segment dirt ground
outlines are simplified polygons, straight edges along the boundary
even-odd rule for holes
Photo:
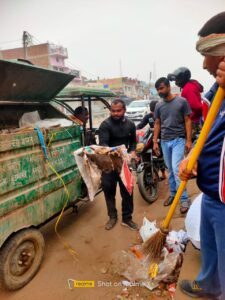
[[[25,287],[15,292],[0,291],[0,299],[17,300],[38,300],[42,299],[51,300],[83,300],[94,299],[99,300],[124,299],[121,295],[124,288],[121,284],[122,277],[113,275],[111,271],[111,266],[112,254],[120,250],[126,250],[132,245],[140,243],[140,239],[138,233],[120,225],[121,218],[120,213],[121,209],[119,192],[117,199],[117,206],[119,213],[119,221],[115,227],[110,231],[104,230],[104,225],[107,220],[106,208],[102,192],[96,198],[94,202],[83,205],[76,214],[69,209],[64,215],[59,226],[59,232],[71,245],[75,249],[80,256],[76,262],[60,242],[54,231],[55,219],[41,229],[45,239],[46,246],[44,260],[38,273],[32,281]],[[164,199],[168,196],[168,186],[164,180],[160,185],[160,191],[159,198],[154,204],[150,205],[144,201],[140,195],[137,187],[135,187],[134,198],[135,208],[133,218],[140,226],[144,216],[151,220],[160,220],[164,218],[168,210],[162,203]],[[159,295],[152,293],[144,287],[128,287],[129,297],[125,299],[160,299]],[[68,279],[79,280],[92,280],[96,283],[94,288],[74,288],[70,289],[68,283]],[[184,228],[184,217],[177,211],[172,222],[172,229],[177,230]],[[188,192],[191,199],[199,192],[195,184],[195,180],[191,180],[188,184]]]

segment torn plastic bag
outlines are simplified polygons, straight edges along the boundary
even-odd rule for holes
[[[149,271],[151,263],[149,256],[140,259],[133,253],[129,251],[119,251],[113,254],[113,257],[111,262],[112,266],[111,271],[116,274],[121,275],[127,279],[131,282],[139,282],[140,286],[144,286],[149,289],[152,290],[158,286],[161,281],[169,277],[174,271],[176,267],[178,259],[179,259],[180,255],[179,253],[170,253],[164,248],[162,253],[162,261],[158,264],[156,276],[153,278],[150,277]]]
[[[188,241],[188,237],[187,232],[183,231],[185,230],[180,230],[178,231],[170,231],[166,238],[166,246],[170,253],[171,252],[175,252],[180,253],[184,252],[185,247]]]
[[[90,200],[93,201],[94,197],[100,186],[102,172],[108,173],[113,171],[117,171],[120,175],[122,181],[128,192],[131,194],[133,190],[134,182],[132,175],[127,165],[127,161],[129,160],[129,156],[126,149],[124,145],[115,147],[104,147],[102,146],[92,145],[85,147],[81,148],[75,151],[74,154],[79,170],[84,181],[87,187]]]
[[[83,148],[80,148],[74,152],[75,159],[79,170],[88,190],[89,199],[93,202],[95,195],[97,192],[100,186],[101,178],[101,170],[97,167],[95,163],[94,163],[88,158],[86,153],[85,153]]]
[[[35,123],[41,120],[40,116],[38,112],[39,111],[34,111],[32,112],[28,112],[23,114],[19,121],[19,125],[20,129],[22,127],[27,127],[34,126],[35,128]]]
[[[140,229],[139,232],[142,238],[143,242],[145,242],[147,240],[154,234],[158,231],[158,228],[156,226],[156,221],[150,222],[145,216],[143,219],[143,224]]]

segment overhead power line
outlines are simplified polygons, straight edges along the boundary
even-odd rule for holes
[[[19,39],[17,40],[4,41],[0,41],[0,44],[7,44],[16,42],[20,42],[22,40]]]

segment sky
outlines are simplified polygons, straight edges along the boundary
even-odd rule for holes
[[[195,49],[195,45],[198,38],[198,32],[207,20],[216,14],[225,10],[225,0],[62,0],[0,0],[0,50],[22,46],[22,37],[23,31],[28,31],[33,37],[34,42],[41,43],[49,42],[62,45],[67,48],[69,57],[66,61],[67,66],[80,69],[83,75],[90,79],[126,76],[149,82],[151,73],[151,81],[162,76],[166,76],[180,66],[187,66],[191,71],[192,77],[202,83],[206,91],[210,87],[214,80],[202,67],[203,57]]]

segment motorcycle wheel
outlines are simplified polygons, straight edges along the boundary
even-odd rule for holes
[[[139,190],[142,196],[145,201],[151,204],[152,203],[158,198],[158,196],[159,190],[158,192],[159,184],[159,177],[158,173],[156,169],[154,169],[154,174],[152,174],[152,171],[150,166],[146,166],[143,170],[143,171],[137,174],[137,181]]]

